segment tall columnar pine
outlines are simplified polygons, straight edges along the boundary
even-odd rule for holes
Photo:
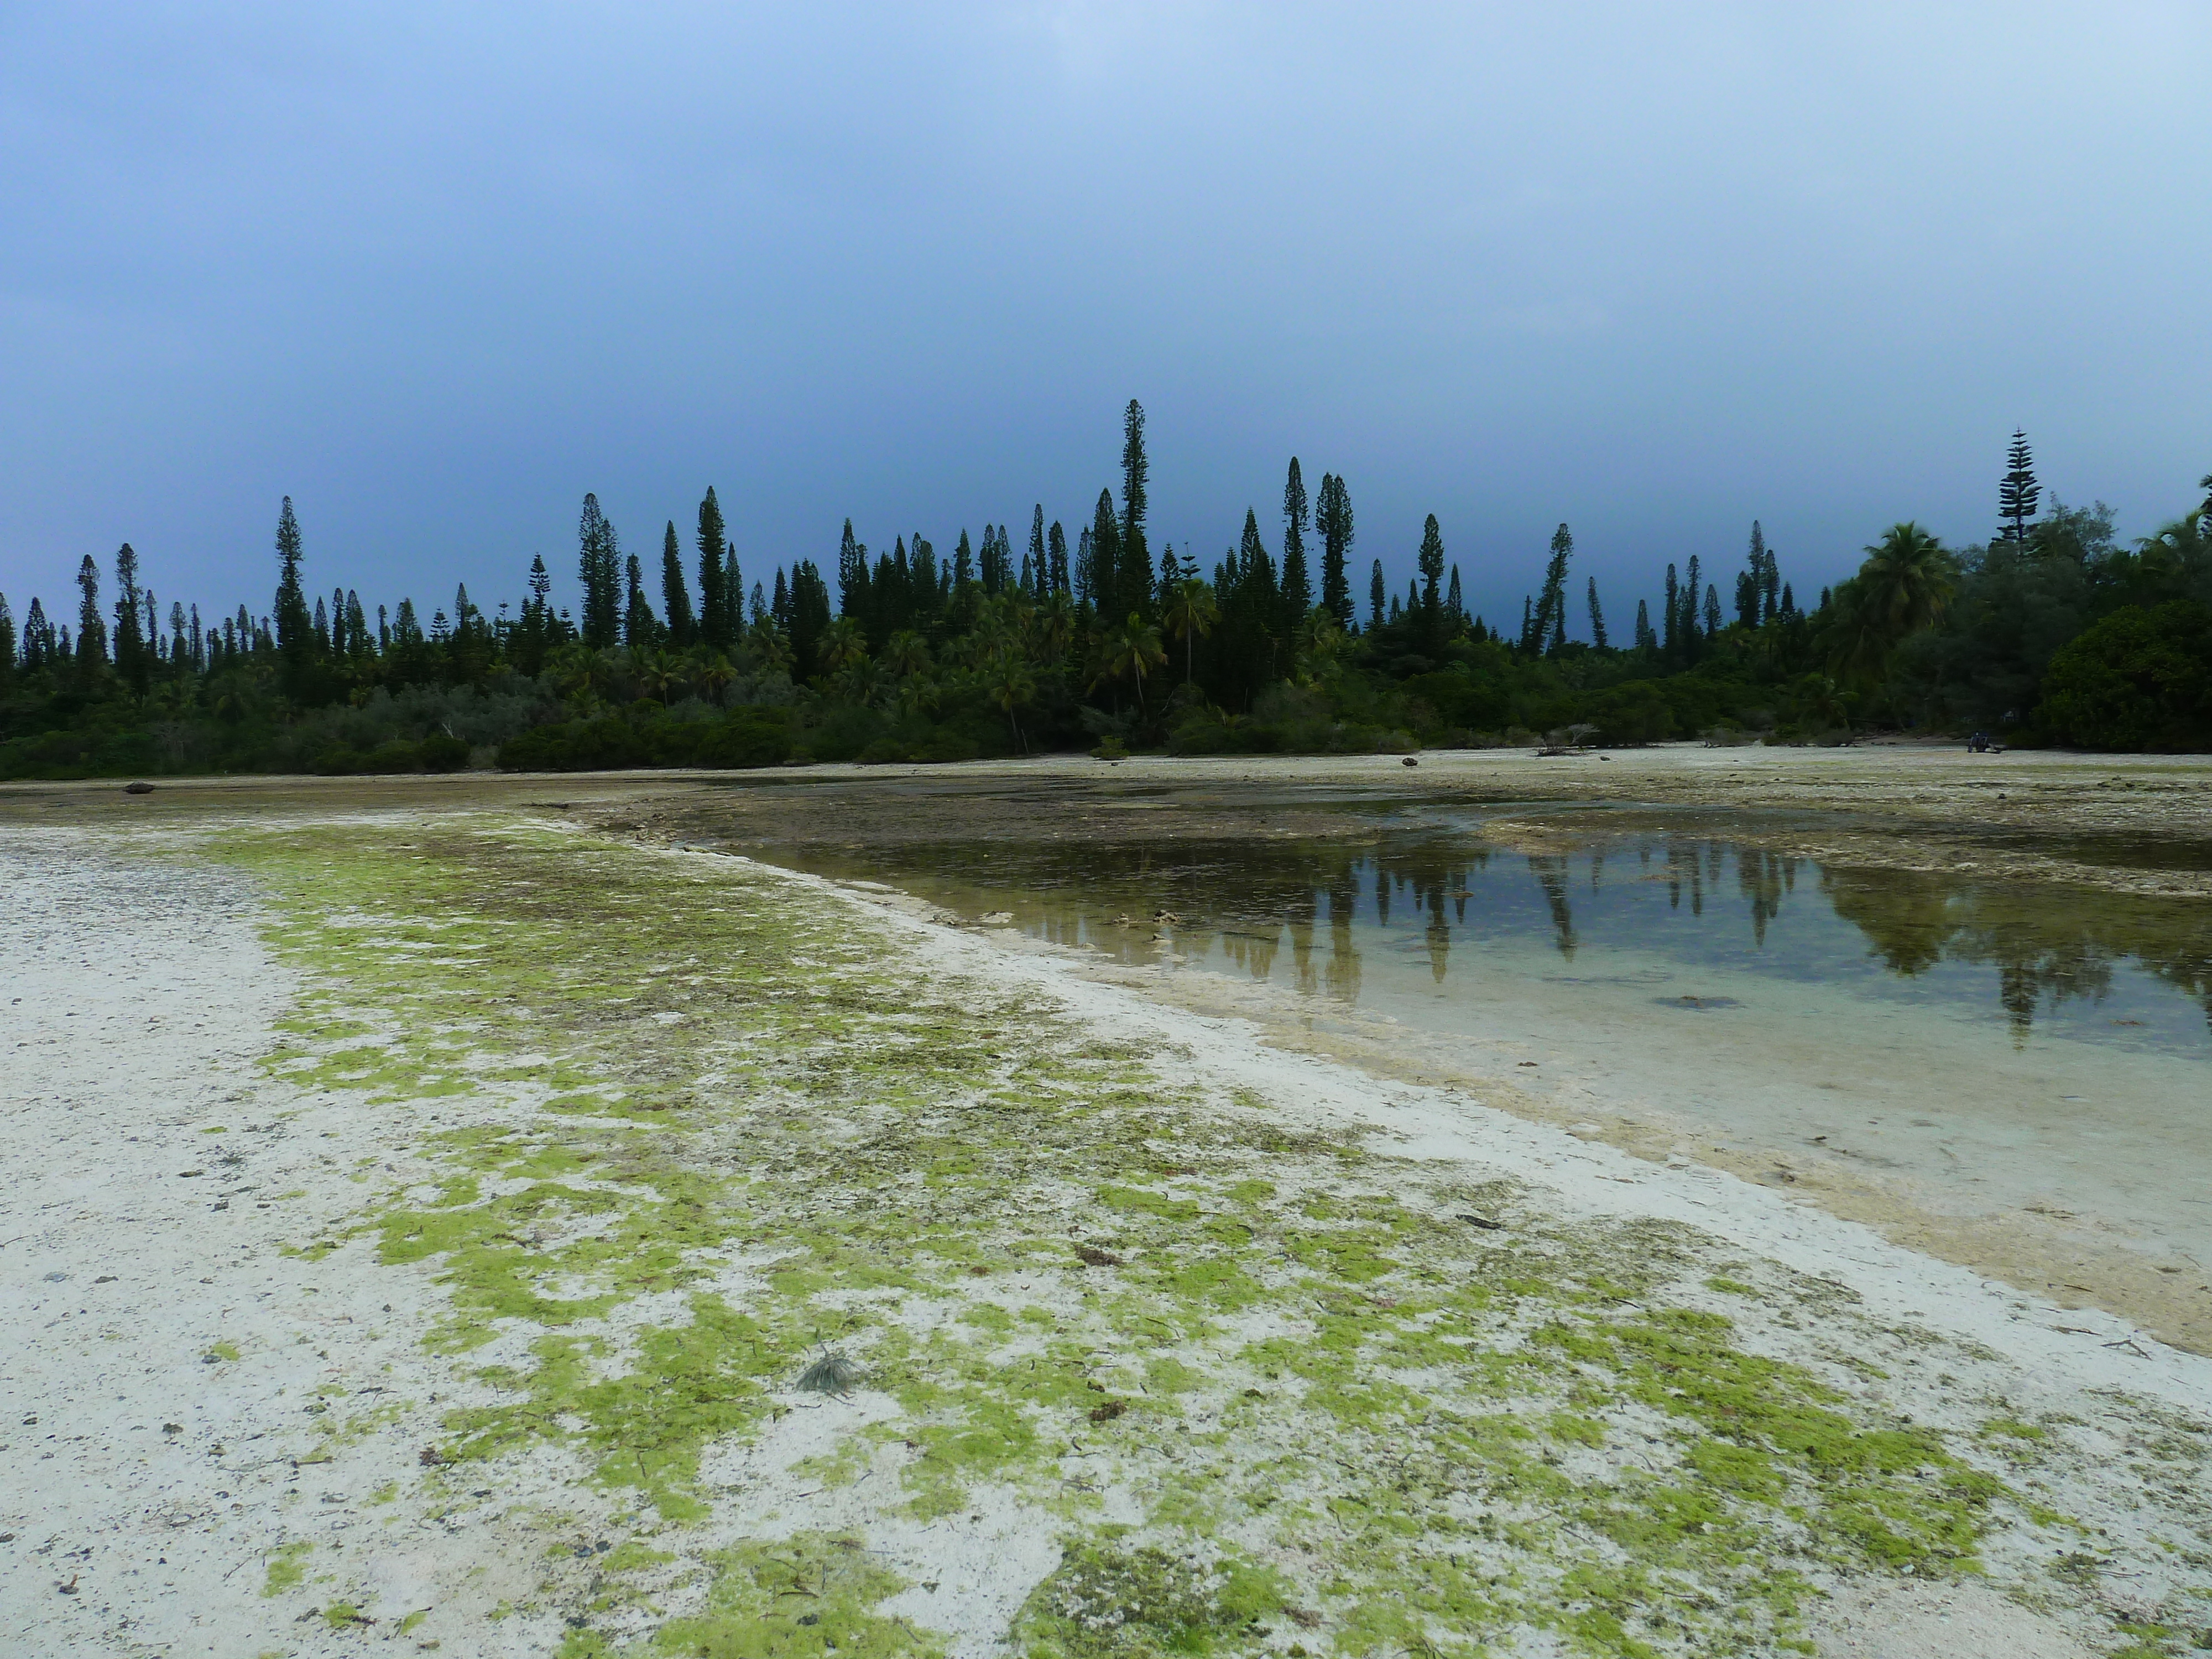
[[[1455,562],[1451,565],[1444,607],[1447,628],[1455,631],[1465,625],[1468,621],[1465,609],[1462,583],[1459,568]]]
[[[1093,520],[1087,535],[1091,597],[1102,619],[1123,616],[1133,606],[1123,604],[1120,583],[1121,532],[1110,491],[1103,489],[1094,507]]]
[[[1716,585],[1708,584],[1705,589],[1703,614],[1705,636],[1709,640],[1717,635],[1723,625],[1723,610]]]
[[[1422,540],[1416,557],[1419,576],[1419,603],[1423,643],[1432,652],[1442,641],[1442,585],[1445,560],[1445,550],[1437,519],[1431,513],[1425,520]]]
[[[1336,619],[1340,627],[1350,631],[1357,621],[1347,578],[1347,557],[1354,538],[1352,508],[1342,478],[1326,471],[1315,501],[1314,523],[1322,547],[1322,604]]]
[[[82,671],[88,673],[106,659],[105,629],[99,603],[100,573],[92,556],[85,555],[82,560],[76,578],[81,592],[79,621],[75,646],[75,658]]]
[[[1657,640],[1649,617],[1648,602],[1639,598],[1636,615],[1634,645],[1638,651],[1652,651],[1657,648]]]
[[[1747,569],[1739,574],[1735,584],[1736,620],[1745,626],[1755,629],[1763,619],[1766,589],[1767,554],[1760,523],[1753,520],[1747,556]]]
[[[623,623],[623,643],[634,652],[652,648],[661,642],[661,628],[650,606],[645,592],[641,560],[634,554],[628,556],[626,563],[627,579]]]
[[[722,571],[721,601],[723,611],[722,634],[734,647],[744,635],[745,621],[744,598],[745,591],[735,542],[732,537],[725,542]]]
[[[1107,615],[1116,618],[1133,610],[1148,623],[1154,619],[1153,569],[1146,537],[1149,467],[1145,442],[1145,414],[1140,404],[1133,398],[1127,405],[1124,419],[1123,501],[1115,562],[1116,608]]]
[[[594,494],[586,493],[579,521],[579,573],[583,592],[581,629],[583,642],[592,650],[611,649],[619,642],[622,619],[621,558],[616,531],[602,512]]]
[[[1282,615],[1281,634],[1291,637],[1313,602],[1305,542],[1310,519],[1308,497],[1298,460],[1294,455],[1289,461],[1283,499],[1284,533],[1280,581]]]
[[[1382,625],[1385,620],[1385,607],[1388,596],[1387,586],[1380,560],[1371,561],[1369,589],[1370,615],[1368,627],[1371,630]]]
[[[963,621],[970,613],[975,580],[975,557],[968,532],[963,526],[957,544],[953,568],[953,592],[957,613]]]
[[[301,577],[302,538],[289,496],[283,498],[276,540],[279,565],[279,578],[273,615],[276,646],[288,688],[296,696],[304,691],[313,653],[312,620]]]
[[[710,484],[698,508],[696,542],[701,604],[699,631],[702,642],[710,653],[725,653],[734,647],[737,635],[731,626],[735,600],[727,589],[726,526],[714,489]]]
[[[1557,653],[1565,644],[1565,587],[1567,570],[1574,546],[1569,526],[1563,521],[1552,537],[1544,583],[1535,608],[1534,643],[1547,653]]]
[[[1700,630],[1698,609],[1701,594],[1699,558],[1692,554],[1685,565],[1683,586],[1680,600],[1682,615],[1678,629],[1678,637],[1686,653],[1692,659],[1700,654]]]
[[[838,602],[841,615],[858,618],[867,615],[869,578],[866,545],[857,541],[849,517],[843,521],[837,564]]]
[[[665,522],[661,569],[664,621],[669,644],[678,650],[688,649],[696,642],[696,629],[678,532],[672,520]]]
[[[1679,580],[1676,566],[1670,561],[1666,568],[1663,587],[1662,614],[1663,635],[1662,650],[1671,659],[1678,653],[1680,618]]]
[[[1608,648],[1607,635],[1595,580],[1593,574],[1588,579],[1587,604],[1594,647],[1602,653]]]
[[[146,642],[142,634],[140,612],[142,598],[137,556],[128,542],[120,545],[114,566],[118,592],[115,608],[114,660],[117,672],[136,695],[144,695],[150,671]]]
[[[1063,525],[1055,520],[1049,529],[1048,539],[1048,562],[1049,565],[1049,586],[1051,592],[1065,595],[1072,593],[1069,552]]]
[[[1042,602],[1052,589],[1048,550],[1041,501],[1035,505],[1025,557],[1030,575],[1030,591],[1036,600]]]
[[[2001,539],[2016,544],[2027,541],[2029,524],[2038,513],[2040,489],[2033,471],[2031,449],[2023,430],[2016,428],[2008,450],[2007,470],[2000,483]]]

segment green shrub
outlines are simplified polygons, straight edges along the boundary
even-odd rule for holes
[[[2212,609],[2188,599],[2154,607],[2127,606],[2098,622],[2056,653],[2047,671],[2035,720],[2055,741],[2075,747],[2118,751],[2185,751],[2212,749]]]

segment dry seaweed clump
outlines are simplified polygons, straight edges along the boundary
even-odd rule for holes
[[[629,1515],[653,1549],[609,1559],[566,1592],[567,1653],[932,1653],[951,1638],[881,1612],[902,1580],[878,1547],[1009,1505],[1062,1551],[1007,1607],[1030,1650],[1067,1654],[1470,1651],[1537,1631],[1571,1652],[1627,1656],[1771,1651],[1798,1640],[1819,1584],[1862,1572],[1941,1576],[2060,1554],[2080,1533],[2021,1491],[2070,1441],[1984,1432],[1988,1409],[1940,1410],[1948,1349],[1858,1328],[1832,1289],[1742,1261],[1687,1227],[1554,1221],[1510,1188],[1370,1152],[1356,1138],[1288,1132],[1265,1101],[1164,1066],[1002,985],[916,962],[874,922],[758,867],[494,821],[260,836],[237,845],[283,905],[273,937],[311,982],[271,1070],[420,1125],[413,1159],[353,1222],[302,1247],[372,1249],[386,1270],[434,1275],[447,1304],[427,1343],[457,1373],[425,1482],[491,1486],[491,1469],[562,1469],[575,1496]],[[852,1532],[793,1534],[800,1464],[808,1502],[832,1494]],[[1834,1364],[1797,1326],[1829,1331],[1853,1364]],[[711,1474],[739,1454],[757,1457],[745,1482]],[[799,1412],[817,1438],[776,1451]]]

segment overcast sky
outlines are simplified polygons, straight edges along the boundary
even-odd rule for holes
[[[295,498],[315,586],[356,586],[367,601],[513,599],[536,551],[574,602],[576,511],[589,489],[647,563],[711,482],[734,524],[748,580],[797,556],[830,562],[845,516],[870,544],[1009,521],[1021,542],[1034,501],[1073,528],[1118,471],[1121,408],[1133,395],[1150,412],[1154,535],[1217,558],[1253,505],[1273,539],[1286,459],[1348,480],[1361,562],[1378,556],[1401,589],[1431,511],[1478,607],[1513,621],[1563,519],[1622,629],[1669,558],[1732,572],[1756,516],[1802,596],[1847,571],[1885,524],[1915,516],[1954,542],[1987,535],[2008,434],[2026,426],[2048,488],[2114,504],[2131,535],[2187,509],[2212,449],[2212,6],[2185,3],[1824,5],[981,4],[110,4],[0,3],[0,592],[64,599],[79,557],[133,542],[160,596],[268,608],[278,498]]]

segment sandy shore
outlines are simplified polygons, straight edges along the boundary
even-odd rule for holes
[[[0,1373],[0,1651],[336,1654],[385,1636],[481,1654],[742,1651],[1118,1652],[1199,1638],[1219,1651],[1368,1653],[1480,1638],[1499,1651],[1926,1653],[2179,1652],[2211,1624],[2212,1362],[2014,1290],[1717,1168],[1668,1166],[1485,1104],[1471,1091],[1284,1048],[1255,1011],[1178,1006],[1076,955],[943,921],[902,896],[594,837],[524,797],[661,811],[671,781],[477,785],[434,813],[425,793],[179,792],[136,818],[18,793],[0,851],[34,929],[10,965],[0,1261],[10,1351]],[[796,1388],[807,1364],[835,1350],[859,1371],[843,1395]]]

